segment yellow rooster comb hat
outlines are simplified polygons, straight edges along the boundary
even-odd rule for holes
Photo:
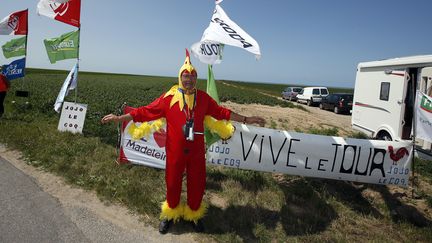
[[[196,76],[197,74],[196,70],[192,64],[191,64],[189,52],[187,48],[186,49],[186,57],[184,63],[180,69],[179,71],[178,78],[179,87],[183,89],[184,89],[183,85],[182,87],[181,76],[183,72],[187,72],[191,74]]]

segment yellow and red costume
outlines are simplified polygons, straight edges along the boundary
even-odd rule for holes
[[[136,138],[144,136],[148,133],[156,130],[164,124],[159,120],[150,125],[146,122],[158,119],[165,118],[167,127],[166,144],[166,200],[162,205],[161,219],[167,219],[176,221],[182,217],[187,220],[196,222],[203,217],[206,211],[206,207],[202,201],[205,188],[206,178],[206,169],[204,131],[204,123],[223,138],[231,136],[234,130],[233,126],[225,121],[218,122],[206,116],[210,116],[218,120],[230,120],[231,111],[218,105],[207,93],[197,90],[192,94],[186,94],[181,81],[181,76],[183,72],[196,73],[190,62],[190,58],[187,53],[185,63],[181,68],[179,72],[179,84],[171,88],[167,93],[163,94],[149,105],[140,107],[130,112],[134,122],[145,122],[140,128],[133,127],[131,133],[139,134]],[[193,141],[186,140],[183,130],[186,121],[193,117],[193,129],[195,133]],[[183,172],[186,172],[187,178],[187,205],[180,204],[180,200]]]

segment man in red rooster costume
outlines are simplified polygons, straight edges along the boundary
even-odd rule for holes
[[[195,231],[201,232],[205,229],[201,220],[207,209],[206,203],[202,203],[206,180],[206,170],[204,132],[204,123],[208,121],[208,115],[217,120],[232,120],[249,124],[255,123],[264,126],[265,120],[260,117],[245,117],[218,105],[207,93],[196,89],[197,73],[191,63],[189,54],[186,49],[186,59],[179,71],[178,78],[179,83],[148,105],[140,107],[127,114],[119,116],[111,114],[104,116],[101,123],[106,123],[111,121],[120,122],[133,120],[135,122],[147,122],[162,118],[166,119],[167,128],[166,151],[166,200],[162,205],[159,232],[163,234],[167,233],[170,226],[181,218],[192,222]],[[187,178],[187,204],[183,205],[180,201],[183,174],[186,170]],[[227,126],[229,136],[233,134],[234,128],[229,122]]]

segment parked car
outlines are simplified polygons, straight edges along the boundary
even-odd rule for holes
[[[321,102],[319,106],[321,108],[319,109],[333,110],[336,114],[345,113],[349,113],[352,108],[353,96],[353,94],[345,94],[340,93],[336,94],[331,94],[326,97],[323,97]]]
[[[303,102],[310,106],[314,105],[312,104],[320,103],[322,98],[327,96],[329,93],[327,88],[325,87],[304,87],[303,90],[298,93],[297,98],[297,102],[303,103]]]
[[[282,98],[291,101],[295,101],[297,98],[297,94],[303,89],[300,87],[286,87],[282,93]]]

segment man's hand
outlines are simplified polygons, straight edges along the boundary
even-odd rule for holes
[[[255,123],[262,127],[264,126],[266,122],[264,118],[256,116],[251,116],[253,117],[246,117],[245,122],[246,124],[250,124]]]
[[[116,123],[119,121],[119,117],[117,115],[111,114],[109,114],[105,116],[101,119],[101,123],[103,123],[104,124],[112,121]]]

